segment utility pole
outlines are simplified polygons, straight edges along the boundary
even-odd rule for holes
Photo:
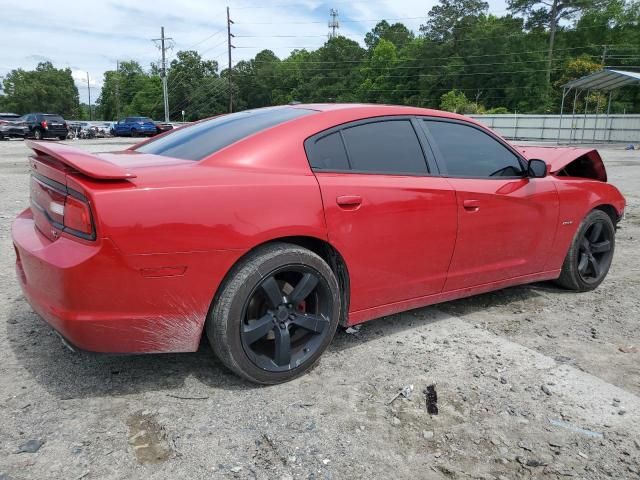
[[[331,8],[330,11],[331,20],[329,21],[328,26],[330,30],[328,37],[329,39],[333,39],[337,37],[337,31],[339,28],[338,14],[338,10]]]
[[[120,111],[119,90],[119,79],[120,81],[119,72],[119,62],[117,59],[116,70],[116,83],[115,87],[116,107],[116,120],[120,120]]]
[[[164,28],[165,27],[161,26],[161,37],[158,39],[153,39],[153,41],[159,41],[162,56],[161,65],[161,74],[163,90],[165,122],[169,122],[169,114],[168,91],[167,87],[166,64],[166,50],[171,47],[166,46],[167,42],[172,40],[172,38],[166,38],[164,34]]]
[[[605,44],[604,46],[603,44],[603,51],[601,63],[603,68],[604,68],[606,60],[607,51],[607,47],[609,47]]]
[[[91,122],[92,118],[91,100],[91,96],[90,81],[89,74],[90,73],[86,72],[87,78],[88,97],[89,113],[89,119]]]
[[[550,17],[550,31],[548,51],[547,65],[546,78],[546,85],[548,92],[550,88],[551,76],[551,72],[553,60],[553,53],[554,49],[555,37],[557,26],[558,0],[552,0],[553,4],[552,2]]]
[[[231,43],[231,38],[235,36],[231,32],[231,26],[234,22],[230,18],[230,11],[227,5],[227,19],[228,41],[228,78],[229,100],[229,113],[232,113],[233,109],[233,101],[232,78],[232,57],[231,52],[232,48],[236,48]]]

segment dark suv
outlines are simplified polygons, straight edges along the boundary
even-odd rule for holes
[[[66,122],[59,114],[31,113],[23,116],[23,120],[28,128],[27,136],[32,137],[38,140],[46,138],[57,138],[61,140],[66,139],[68,132],[68,127]]]
[[[0,113],[0,140],[12,138],[24,138],[27,132],[27,128],[20,115],[12,113]]]

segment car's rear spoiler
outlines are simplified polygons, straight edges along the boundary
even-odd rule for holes
[[[26,145],[30,148],[38,155],[47,155],[89,177],[102,180],[114,180],[135,178],[136,175],[123,167],[110,162],[94,154],[60,143],[40,142],[27,140]]]

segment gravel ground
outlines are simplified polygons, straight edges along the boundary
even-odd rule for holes
[[[627,218],[618,234],[614,263],[606,281],[594,292],[578,294],[564,292],[547,283],[518,287],[383,318],[363,325],[357,333],[339,332],[317,368],[298,380],[272,388],[248,385],[224,369],[205,344],[198,353],[144,356],[113,356],[71,353],[27,305],[14,278],[14,254],[10,237],[10,222],[28,203],[27,150],[22,141],[0,142],[0,373],[0,480],[36,479],[243,478],[274,479],[412,478],[431,479],[516,479],[527,478],[640,479],[640,257],[638,247],[640,232],[640,152],[614,147],[601,148],[611,181],[623,191],[629,203]],[[71,142],[92,152],[123,148],[131,142],[121,138]],[[439,415],[428,414],[423,389],[435,383]],[[391,401],[401,387],[414,385],[412,395]]]

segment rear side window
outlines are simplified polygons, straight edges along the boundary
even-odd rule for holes
[[[355,171],[396,174],[426,174],[428,171],[424,155],[415,131],[409,120],[389,120],[363,124],[345,128],[343,134],[351,169]]]
[[[313,168],[329,170],[349,170],[349,165],[346,153],[340,132],[335,132],[318,139],[312,142],[308,149],[308,154],[310,163]]]
[[[197,161],[202,159],[250,135],[293,119],[314,113],[314,110],[286,107],[273,107],[260,109],[244,111],[217,117],[175,130],[168,134],[141,146],[135,150],[139,152]]]
[[[517,156],[498,141],[486,133],[476,128],[463,124],[439,121],[423,120],[429,131],[444,163],[441,167],[447,175],[466,177],[518,177],[523,175],[523,168]]]

